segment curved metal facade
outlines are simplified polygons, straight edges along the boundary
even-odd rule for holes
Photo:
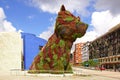
[[[40,47],[45,45],[47,41],[38,37],[37,37],[33,34],[25,33],[21,33],[21,35],[23,39],[23,53],[24,59],[23,57],[24,61],[24,70],[28,70],[32,63],[35,57],[39,52],[40,51]]]

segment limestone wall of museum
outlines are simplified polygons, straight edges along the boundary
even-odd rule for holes
[[[22,42],[20,33],[14,32],[0,32],[0,72],[2,69],[2,71],[6,70],[4,71],[16,69],[21,69],[21,59],[22,55],[21,57],[22,51]]]

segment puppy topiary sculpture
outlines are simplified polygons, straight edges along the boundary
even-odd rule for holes
[[[77,37],[78,38],[82,37],[86,32],[86,28],[87,30],[88,25],[82,22],[81,22],[79,17],[75,17],[75,16],[65,9],[64,5],[62,5],[59,13],[58,14],[56,21],[54,33],[53,34],[49,39],[47,43],[40,52],[35,58],[30,68],[30,71],[41,72],[46,72],[50,71],[55,73],[72,72],[72,69],[70,63],[70,50],[74,41],[75,41]]]

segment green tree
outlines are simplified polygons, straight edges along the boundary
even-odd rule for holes
[[[86,61],[81,64],[84,66],[86,66],[95,67],[99,65],[99,61],[98,60],[94,60],[93,59]]]

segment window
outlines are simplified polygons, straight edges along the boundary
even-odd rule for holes
[[[120,57],[118,57],[118,61],[120,61]]]
[[[111,58],[111,61],[113,61],[113,58]]]
[[[41,50],[43,47],[44,46],[39,46],[39,50]]]
[[[114,58],[114,61],[116,61],[116,58]]]

